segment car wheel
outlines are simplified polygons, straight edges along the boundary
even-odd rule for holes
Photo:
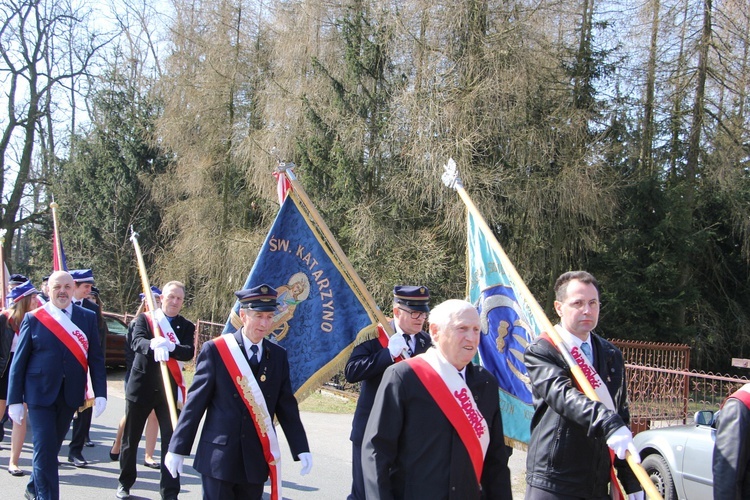
[[[641,464],[655,485],[664,500],[676,500],[677,496],[672,475],[665,459],[661,455],[653,454],[645,458]]]

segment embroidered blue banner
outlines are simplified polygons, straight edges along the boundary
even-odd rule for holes
[[[532,399],[528,376],[523,360],[524,349],[541,332],[525,303],[518,298],[523,296],[516,292],[515,285],[504,270],[500,259],[469,211],[467,219],[468,233],[467,245],[469,272],[468,280],[469,300],[476,305],[480,315],[482,332],[479,348],[480,363],[495,375],[500,387],[500,401],[504,430],[507,440],[515,445],[528,444],[530,437],[530,424],[533,413]]]
[[[271,340],[286,348],[289,360],[292,388],[298,396],[304,396],[331,378],[345,363],[355,340],[359,334],[370,327],[374,329],[376,323],[342,270],[339,262],[314,225],[300,208],[300,202],[294,191],[290,191],[283,204],[254,263],[243,288],[249,288],[265,282],[278,290],[278,303]],[[241,326],[239,318],[239,302],[236,302],[224,329],[224,333],[233,332]]]

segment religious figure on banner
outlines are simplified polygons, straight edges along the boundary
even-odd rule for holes
[[[307,275],[303,272],[297,272],[291,276],[286,284],[278,287],[278,305],[273,319],[272,334],[274,338],[277,342],[282,340],[286,335],[289,329],[289,321],[293,318],[295,309],[298,305],[309,297],[310,291],[310,283]]]

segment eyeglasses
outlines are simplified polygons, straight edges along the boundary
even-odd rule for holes
[[[418,319],[422,317],[427,318],[428,314],[428,312],[410,310],[399,307],[398,308],[398,309],[410,315],[411,319]]]

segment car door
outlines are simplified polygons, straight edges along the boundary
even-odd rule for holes
[[[682,471],[682,490],[688,500],[701,500],[713,498],[713,488],[712,459],[715,440],[715,429],[709,426],[698,425],[686,442],[683,456]]]

